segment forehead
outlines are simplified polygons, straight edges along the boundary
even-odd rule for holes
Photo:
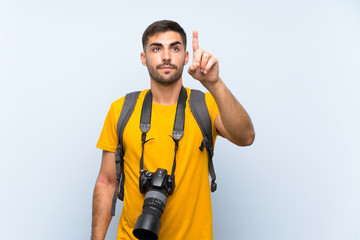
[[[183,42],[180,34],[176,32],[172,31],[168,31],[166,32],[160,32],[155,34],[150,37],[147,44],[148,46],[152,44],[153,43],[160,43],[164,45],[170,44],[177,41],[181,42],[181,44],[185,44]]]

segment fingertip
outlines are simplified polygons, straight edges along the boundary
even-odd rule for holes
[[[193,65],[195,70],[201,65],[197,62],[194,62]]]
[[[188,73],[191,75],[193,75],[195,73],[195,69],[194,71],[192,64],[188,69]]]
[[[190,72],[191,71],[194,71],[195,69],[193,64],[192,63],[189,67]]]

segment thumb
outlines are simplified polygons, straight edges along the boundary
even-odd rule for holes
[[[192,76],[195,74],[197,69],[198,69],[199,65],[199,63],[195,62],[193,63],[192,63],[188,69],[188,73]]]

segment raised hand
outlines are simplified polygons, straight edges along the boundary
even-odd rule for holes
[[[200,81],[203,85],[211,94],[214,98],[219,109],[219,113],[215,119],[215,126],[220,135],[226,138],[237,145],[242,146],[246,146],[251,145],[254,140],[255,134],[251,120],[249,116],[241,105],[226,86],[219,76],[219,64],[217,59],[209,53],[199,48],[198,32],[194,29],[192,42],[193,52],[193,61],[188,70],[189,74],[194,78]]]
[[[216,83],[219,79],[219,64],[217,58],[211,54],[199,48],[198,32],[194,29],[193,34],[192,46],[193,50],[193,61],[188,70],[188,73],[194,78],[198,80],[206,87],[207,84]]]

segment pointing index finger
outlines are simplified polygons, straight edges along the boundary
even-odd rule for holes
[[[198,33],[198,32],[195,28],[193,31],[193,36],[192,45],[194,53],[197,49],[199,49]]]

